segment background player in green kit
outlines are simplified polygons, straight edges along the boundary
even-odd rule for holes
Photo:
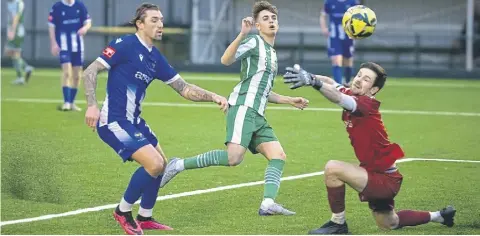
[[[226,139],[227,151],[221,150],[214,150],[192,157],[184,159],[175,158],[170,161],[165,170],[161,186],[163,186],[176,175],[186,169],[195,169],[210,166],[235,166],[241,163],[247,148],[254,154],[259,153],[263,154],[269,162],[265,172],[265,178],[264,197],[259,210],[259,215],[292,215],[296,213],[286,209],[274,201],[277,195],[285,162],[286,156],[272,128],[264,117],[265,109],[268,102],[280,104],[289,104],[300,109],[305,108],[308,104],[308,100],[300,97],[288,97],[271,92],[278,67],[276,53],[273,46],[278,27],[277,8],[266,1],[256,2],[253,8],[253,17],[243,18],[241,32],[233,42],[229,45],[221,59],[222,64],[230,65],[236,61],[241,61],[241,80],[234,88],[228,100],[230,106],[227,115],[227,135]],[[260,34],[247,36],[254,24]]]
[[[17,79],[12,83],[21,85],[26,83],[29,79],[33,70],[33,67],[29,66],[21,56],[22,48],[25,34],[24,21],[24,4],[23,0],[9,0],[7,4],[8,13],[7,20],[7,42],[5,46],[4,54],[12,59],[12,63],[17,75]]]

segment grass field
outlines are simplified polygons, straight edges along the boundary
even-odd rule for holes
[[[1,234],[124,234],[113,219],[111,206],[107,209],[31,222],[2,225],[10,221],[118,203],[137,164],[125,163],[84,124],[84,112],[60,112],[55,109],[62,101],[59,70],[37,70],[30,84],[21,87],[9,84],[15,78],[13,70],[2,68],[1,171]],[[404,149],[408,158],[430,158],[480,161],[478,152],[480,128],[480,81],[416,79],[390,79],[377,98],[382,101],[383,118],[392,141],[399,143]],[[153,216],[176,229],[170,232],[151,231],[146,234],[304,234],[330,218],[323,176],[311,176],[282,182],[278,202],[296,211],[297,216],[260,218],[257,214],[263,191],[262,184],[187,196],[175,195],[170,199],[158,201]],[[437,210],[451,203],[458,209],[455,228],[447,228],[437,223],[390,232],[377,229],[366,203],[360,203],[353,189],[347,189],[347,218],[350,230],[354,234],[480,234],[480,173],[480,163],[421,161],[412,161],[398,164],[404,176],[404,183],[395,203],[398,209]],[[279,77],[274,88],[277,93],[309,98],[311,108],[303,111],[292,110],[272,104],[265,114],[289,156],[283,176],[294,176],[322,171],[326,162],[332,158],[357,163],[338,111],[312,89],[289,90]],[[212,104],[202,104],[186,101],[160,82],[154,82],[149,88],[142,115],[157,135],[168,156],[186,157],[214,149],[222,148],[225,134],[224,115]],[[159,193],[160,196],[258,181],[262,181],[266,164],[264,158],[248,154],[244,162],[236,168],[215,167],[182,173]],[[226,96],[234,86],[237,75],[227,74],[184,74],[186,80]],[[97,92],[99,101],[103,101],[106,75],[101,75]],[[83,90],[78,96],[80,106],[85,108]]]

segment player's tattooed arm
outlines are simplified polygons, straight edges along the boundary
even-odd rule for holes
[[[83,75],[85,94],[88,106],[90,106],[97,105],[96,92],[97,83],[97,79],[98,73],[104,70],[106,70],[106,68],[103,64],[98,61],[94,61],[94,62],[90,64],[84,72]]]
[[[201,88],[195,85],[187,83],[183,78],[178,78],[173,82],[169,84],[175,91],[183,97],[189,100],[197,102],[208,101],[214,102],[214,103],[218,104],[223,112],[226,112],[228,108],[228,103],[225,97],[216,94]]]
[[[194,101],[213,101],[213,98],[216,94],[201,88],[195,85],[187,83],[186,81],[181,78],[179,78],[170,84],[171,87],[178,93],[183,97],[189,100]]]

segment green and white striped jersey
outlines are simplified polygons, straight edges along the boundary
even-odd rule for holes
[[[243,40],[235,55],[236,60],[241,60],[241,80],[235,87],[233,91],[230,95],[228,101],[230,105],[244,105],[252,108],[257,111],[260,115],[264,116],[265,111],[268,101],[268,97],[273,87],[274,80],[278,70],[277,57],[274,48],[269,44],[259,35],[252,35]]]
[[[12,26],[13,22],[13,18],[15,15],[19,15],[19,21],[16,28],[16,33],[15,38],[20,37],[24,37],[25,33],[24,24],[24,4],[23,0],[13,0],[7,2],[8,15],[7,18],[7,26],[9,30]]]

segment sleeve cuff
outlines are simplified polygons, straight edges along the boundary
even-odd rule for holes
[[[164,82],[166,84],[170,84],[177,80],[181,78],[182,77],[178,74],[177,73],[174,77],[169,80]]]
[[[103,58],[99,57],[95,60],[99,62],[108,69],[112,68],[110,66]]]

